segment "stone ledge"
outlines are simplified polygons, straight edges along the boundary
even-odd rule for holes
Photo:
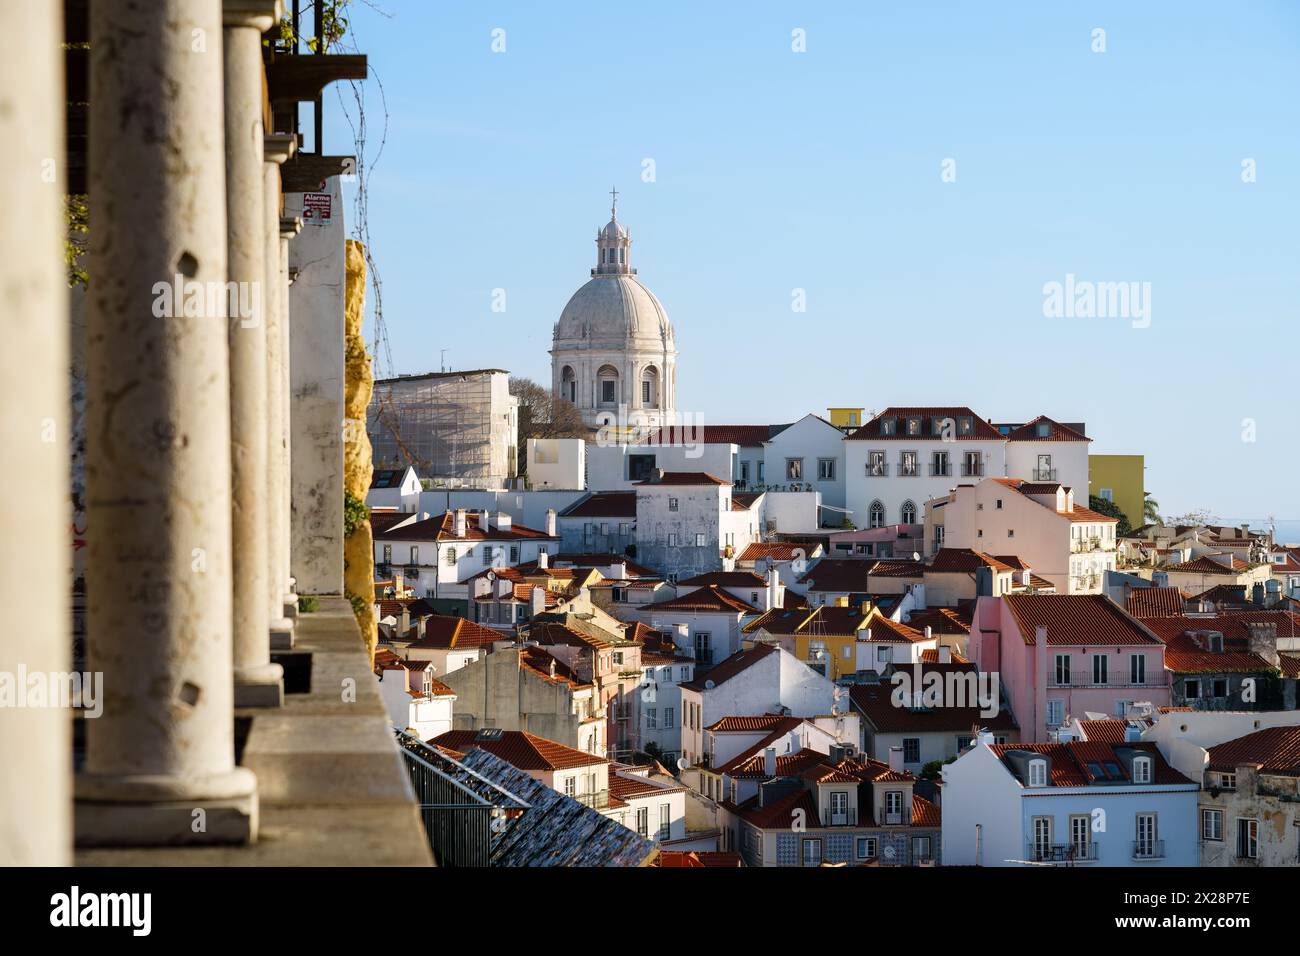
[[[241,763],[258,774],[260,833],[258,844],[241,847],[181,847],[78,850],[74,862],[86,866],[318,866],[351,865],[430,866],[432,860],[415,801],[349,602],[341,597],[320,597],[320,611],[299,616],[295,649],[312,655],[311,693],[286,695],[282,709],[237,709],[235,714],[252,720]]]

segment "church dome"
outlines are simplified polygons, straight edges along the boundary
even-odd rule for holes
[[[665,309],[657,297],[632,274],[623,273],[596,275],[576,291],[564,308],[555,329],[555,344],[559,347],[580,343],[587,348],[620,347],[630,341],[638,340],[662,348],[673,348],[673,330]]]

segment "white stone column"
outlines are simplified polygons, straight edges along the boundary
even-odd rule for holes
[[[343,505],[345,354],[345,234],[339,176],[330,176],[323,191],[331,205],[329,221],[317,213],[290,245],[290,266],[298,270],[290,290],[291,398],[292,506],[291,513],[292,572],[300,593],[308,595],[343,594]],[[304,193],[286,193],[286,215],[301,216],[304,208]]]
[[[256,777],[234,763],[231,613],[231,514],[228,329],[221,297],[227,277],[221,14],[220,0],[156,0],[137,4],[92,3],[89,166],[91,284],[87,309],[87,669],[103,673],[103,716],[88,720],[86,763],[76,782],[76,837],[81,843],[126,845],[252,841],[257,835]]]
[[[276,0],[225,0],[223,36],[229,281],[238,287],[238,310],[232,308],[229,326],[232,488],[233,492],[233,657],[236,706],[279,706],[283,701],[282,667],[270,662],[269,561],[269,418],[266,264],[266,219],[263,199],[264,157],[262,34],[277,20]]]
[[[264,138],[263,191],[264,284],[266,291],[266,309],[268,425],[268,591],[271,650],[292,648],[294,623],[286,613],[286,600],[289,590],[287,419],[285,415],[287,399],[288,325],[287,318],[288,288],[281,261],[281,182],[280,167],[294,152],[296,140],[292,134],[270,134]]]
[[[71,644],[70,587],[71,582],[68,303],[62,244],[64,233],[64,97],[61,5],[55,4],[0,3],[0,141],[6,144],[8,171],[0,180],[0,321],[6,344],[0,352],[0,383],[6,391],[0,405],[0,447],[5,448],[6,486],[0,504],[0,599],[6,620],[0,632],[0,675],[23,684],[18,675],[50,675],[68,671]],[[71,827],[70,716],[65,708],[16,706],[0,709],[0,866],[55,866],[70,863]]]
[[[284,607],[285,616],[295,620],[298,614],[298,596],[295,592],[296,582],[292,574],[292,535],[290,519],[292,504],[292,457],[291,390],[292,320],[289,290],[291,283],[289,264],[289,243],[303,228],[302,218],[294,216],[281,216],[279,223],[279,256],[282,330],[283,338],[282,386],[281,393],[283,403],[282,418],[284,429],[284,442],[281,450],[285,480],[280,501],[286,518],[280,543],[284,563],[288,571]]]

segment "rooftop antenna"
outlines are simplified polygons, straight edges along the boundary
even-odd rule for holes
[[[444,348],[440,350],[440,372],[446,372],[447,370],[445,359],[445,355],[448,350]]]

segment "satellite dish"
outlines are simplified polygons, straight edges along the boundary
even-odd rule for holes
[[[704,686],[706,690],[712,690],[716,685],[712,679],[707,679]]]
[[[912,557],[913,562],[920,562],[920,556],[918,552],[913,552]]]

